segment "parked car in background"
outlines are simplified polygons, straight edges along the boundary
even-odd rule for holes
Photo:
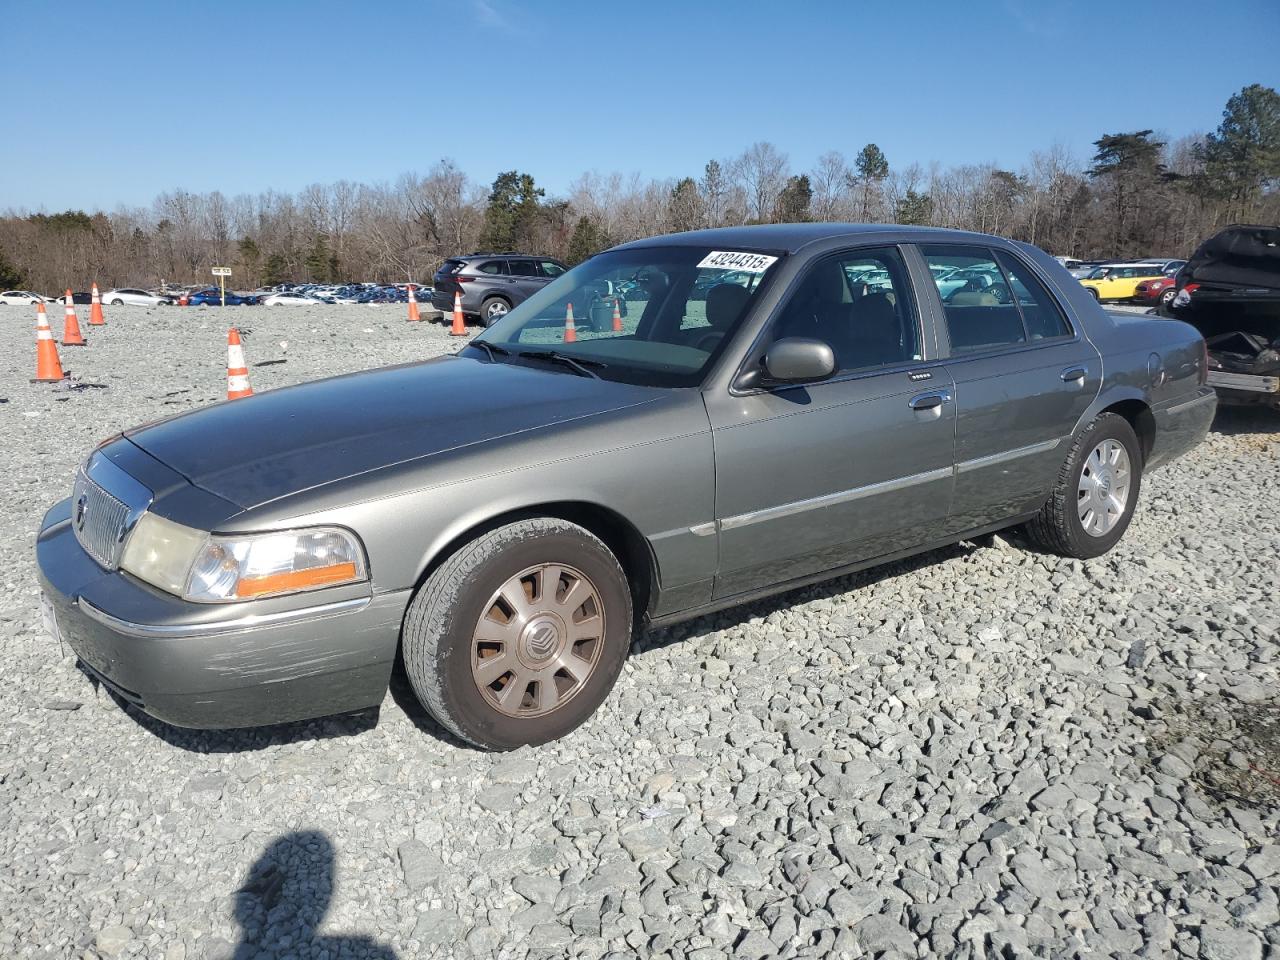
[[[210,287],[187,294],[188,306],[221,306],[223,302],[223,293],[217,287]],[[258,298],[251,294],[243,295],[226,290],[225,295],[225,305],[230,306],[255,305],[259,302]]]
[[[1083,279],[1099,267],[1108,262],[1107,261],[1091,260],[1078,260],[1077,265],[1066,269],[1074,279]]]
[[[117,306],[125,305],[148,306],[154,306],[174,303],[173,299],[135,288],[114,288],[100,294],[101,301],[105,304]]]
[[[272,294],[264,298],[261,302],[263,306],[310,306],[323,305],[323,301],[311,296],[303,294],[285,292]]]
[[[39,303],[49,303],[48,299],[34,292],[18,290],[11,290],[0,293],[0,304],[18,306],[33,306]]]
[[[1073,558],[1099,557],[1117,544],[1134,515],[1144,474],[1193,448],[1207,432],[1217,401],[1204,382],[1203,341],[1194,328],[1165,319],[1108,315],[1049,256],[1029,246],[971,232],[811,222],[699,231],[641,240],[596,255],[540,289],[455,354],[261,393],[126,431],[95,450],[77,473],[72,497],[53,505],[42,522],[35,546],[47,617],[93,678],[150,715],[186,727],[242,727],[367,708],[381,703],[398,658],[419,701],[452,733],[483,748],[506,749],[562,737],[593,713],[618,678],[638,627],[664,625],[1021,523],[1039,546]],[[639,276],[647,293],[623,325],[565,335],[565,306]],[[929,269],[937,266],[999,276],[1007,302],[984,290],[941,295]],[[872,291],[850,275],[885,271],[890,288]]]
[[[1135,297],[1137,284],[1144,279],[1154,279],[1162,276],[1161,267],[1156,264],[1138,264],[1112,263],[1098,267],[1079,283],[1098,301],[1107,301],[1130,300]]]
[[[1280,410],[1280,225],[1232,225],[1202,243],[1177,275],[1178,292],[1164,308],[1166,315],[1188,322],[1204,335],[1208,352],[1209,380],[1225,403],[1260,404]]]
[[[540,290],[547,284],[567,271],[566,265],[552,258],[512,254],[490,254],[476,253],[447,259],[434,276],[431,306],[448,316],[453,312],[455,294],[460,292],[464,316],[474,317],[487,326]]]
[[[1166,305],[1173,299],[1176,293],[1176,282],[1173,276],[1162,276],[1158,278],[1143,280],[1136,285],[1134,299],[1140,302],[1155,306]]]
[[[1154,257],[1145,257],[1138,261],[1132,261],[1136,264],[1149,265],[1154,265],[1158,267],[1161,273],[1166,276],[1173,276],[1187,261],[1184,259],[1174,259]]]
[[[74,305],[91,304],[92,300],[92,295],[90,291],[78,291],[72,293],[72,301]],[[50,300],[45,301],[65,305],[66,300],[65,294]]]

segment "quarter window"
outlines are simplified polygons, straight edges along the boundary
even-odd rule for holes
[[[781,312],[776,324],[774,338],[797,337],[818,339],[833,347],[838,372],[873,368],[920,359],[918,325],[903,260],[896,247],[859,249],[820,262],[812,267]]]
[[[1026,265],[1016,258],[1001,251],[997,253],[997,258],[1004,269],[1016,303],[1022,315],[1027,333],[1032,341],[1069,336],[1071,331],[1059,306],[1050,293]]]

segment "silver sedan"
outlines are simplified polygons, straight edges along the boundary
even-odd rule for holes
[[[1085,560],[1110,551],[1133,519],[1144,474],[1190,449],[1204,437],[1215,410],[1200,334],[1182,322],[1106,314],[1057,262],[1037,249],[986,235],[916,228],[802,224],[683,233],[625,245],[591,258],[535,293],[455,355],[256,394],[127,431],[91,454],[70,495],[46,514],[35,546],[49,626],[75,650],[85,671],[134,707],[177,725],[221,728],[301,719],[378,705],[399,659],[421,703],[451,732],[482,747],[503,749],[560,737],[588,718],[612,688],[637,632],[1000,529],[1021,525],[1037,548]],[[999,279],[980,290],[935,282],[956,269]],[[625,318],[615,292],[629,289]],[[885,274],[874,287],[855,278]]]

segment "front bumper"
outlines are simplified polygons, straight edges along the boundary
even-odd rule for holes
[[[79,545],[70,524],[71,501],[56,504],[44,517],[36,546],[40,585],[51,604],[61,636],[76,653],[84,667],[116,693],[158,719],[179,726],[211,729],[244,727],[300,720],[372,707],[380,703],[387,689],[409,591],[369,596],[366,585],[318,591],[308,595],[225,605],[193,604],[159,592],[124,573],[103,571]]]

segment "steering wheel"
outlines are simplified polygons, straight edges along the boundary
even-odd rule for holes
[[[1007,285],[999,282],[993,282],[986,292],[990,293],[1001,305],[1012,303],[1012,295]]]

